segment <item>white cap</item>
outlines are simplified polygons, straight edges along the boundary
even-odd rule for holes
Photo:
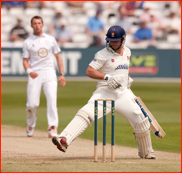
[[[59,7],[55,7],[55,12],[58,13],[62,13],[62,9],[63,10],[61,6],[57,6]]]
[[[17,19],[17,20],[21,20],[22,22],[23,18],[22,16],[18,16]]]
[[[60,24],[63,25],[67,25],[67,20],[65,18],[61,18],[60,20]]]
[[[153,10],[150,10],[149,14],[155,16],[156,14],[157,13]]]
[[[148,9],[146,8],[150,9],[150,2],[146,2],[148,1],[144,2],[143,7],[143,9]]]

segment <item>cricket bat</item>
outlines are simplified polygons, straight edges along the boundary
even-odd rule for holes
[[[135,98],[135,102],[140,106],[141,110],[145,116],[146,118],[147,116],[150,123],[150,126],[152,131],[158,139],[159,139],[163,138],[166,134],[163,130],[162,128],[152,114],[148,109],[141,99],[140,97],[137,97],[133,94]],[[130,91],[133,93],[131,90]]]

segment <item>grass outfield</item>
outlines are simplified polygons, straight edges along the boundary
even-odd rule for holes
[[[140,96],[149,109],[153,114],[162,127],[166,134],[165,138],[159,140],[151,132],[152,142],[154,150],[168,151],[181,153],[181,83],[151,83],[135,82],[132,86],[132,90],[136,96]],[[58,87],[58,103],[59,125],[58,132],[61,132],[72,119],[79,109],[86,104],[91,95],[96,88],[97,82],[93,81],[77,82],[79,81],[74,82],[68,81],[65,88]],[[25,112],[26,100],[26,88],[27,82],[1,82],[1,125],[15,125],[19,126],[26,127],[26,116]],[[137,147],[132,128],[129,124],[123,117],[116,113],[115,120],[115,143],[118,145],[128,146],[133,147]],[[46,104],[46,100],[42,90],[39,109],[38,107],[37,112],[37,123],[35,128],[43,131],[47,131]],[[88,139],[94,139],[94,126],[92,126],[87,128],[86,130],[80,137]],[[107,142],[110,143],[110,114],[107,118]],[[99,121],[99,132],[98,136],[100,141],[102,141],[102,118]]]

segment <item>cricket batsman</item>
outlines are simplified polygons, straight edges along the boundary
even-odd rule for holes
[[[133,129],[136,140],[138,144],[138,154],[141,158],[150,159],[155,159],[154,151],[152,147],[150,132],[150,124],[148,118],[144,116],[140,108],[134,99],[134,95],[132,93],[129,89],[133,80],[129,76],[129,64],[131,53],[130,49],[125,46],[126,35],[125,30],[121,27],[116,25],[111,27],[110,27],[106,35],[106,47],[96,53],[94,59],[90,63],[86,71],[86,75],[91,78],[98,80],[97,89],[93,93],[87,104],[80,109],[72,120],[60,134],[58,137],[54,137],[52,141],[57,147],[61,151],[65,152],[74,139],[84,132],[87,127],[94,121],[94,103],[95,99],[103,98],[102,99],[110,98],[115,100],[115,111],[121,115],[129,122]],[[111,110],[111,105],[109,102],[107,105],[107,114],[109,114]],[[98,110],[102,110],[102,102],[98,102]],[[102,118],[103,116],[102,112],[98,113],[98,118]]]

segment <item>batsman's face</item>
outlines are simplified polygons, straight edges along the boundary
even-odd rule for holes
[[[34,34],[40,34],[42,31],[43,26],[44,26],[41,19],[33,19],[31,26],[33,28]]]
[[[120,46],[121,42],[121,40],[117,41],[110,41],[110,46],[115,50]]]

